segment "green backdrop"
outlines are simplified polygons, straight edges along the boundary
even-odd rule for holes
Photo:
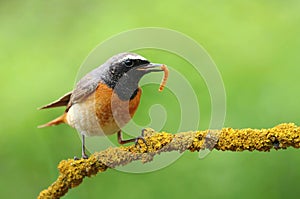
[[[223,77],[227,98],[227,113],[225,126],[237,128],[268,128],[283,122],[294,122],[299,124],[300,116],[299,98],[300,72],[300,2],[295,0],[281,1],[273,0],[261,1],[257,0],[241,1],[198,1],[194,0],[176,1],[87,1],[80,0],[72,1],[32,1],[0,1],[0,89],[1,93],[0,114],[0,189],[1,198],[35,198],[41,190],[45,188],[55,180],[58,174],[56,167],[59,161],[80,154],[80,139],[76,131],[65,125],[44,129],[37,129],[36,126],[59,115],[63,110],[36,111],[36,108],[55,99],[73,88],[77,70],[90,51],[98,44],[114,34],[133,28],[153,26],[169,28],[182,32],[193,38],[205,48],[216,63]],[[85,180],[82,185],[70,191],[65,198],[222,198],[298,198],[300,193],[299,185],[300,169],[300,152],[295,148],[267,153],[253,152],[221,152],[215,151],[201,161],[196,153],[186,153],[176,162],[161,170],[144,174],[132,174],[111,170]],[[192,82],[203,90],[203,97],[201,113],[203,117],[199,129],[206,129],[210,112],[209,96],[204,82]],[[136,119],[141,125],[149,120],[146,104],[142,103]],[[157,61],[166,53],[157,51],[149,53],[149,57]],[[150,90],[143,94],[144,101],[154,98]],[[171,131],[178,121],[174,120],[167,131]],[[147,50],[142,53],[147,57]],[[166,101],[162,95],[161,100]]]

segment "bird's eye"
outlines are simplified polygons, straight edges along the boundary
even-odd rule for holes
[[[124,61],[124,65],[127,67],[132,67],[134,65],[134,61],[129,59],[128,59]]]

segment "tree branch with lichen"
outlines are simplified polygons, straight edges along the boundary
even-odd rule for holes
[[[85,177],[89,177],[98,173],[106,171],[107,169],[128,164],[134,161],[140,160],[144,163],[152,161],[153,157],[163,152],[177,151],[182,152],[188,150],[192,152],[204,149],[213,149],[225,151],[254,151],[254,150],[267,152],[273,149],[285,149],[288,147],[300,148],[300,128],[292,123],[284,123],[269,129],[240,129],[224,128],[220,130],[193,131],[174,134],[163,132],[159,133],[147,128],[145,134],[145,138],[147,145],[140,140],[138,145],[125,147],[123,146],[113,148],[111,147],[103,151],[93,153],[88,159],[72,160],[74,159],[63,160],[59,163],[58,167],[60,174],[57,180],[46,189],[39,193],[38,199],[51,198],[59,198],[67,193],[69,189],[76,187],[81,183]]]

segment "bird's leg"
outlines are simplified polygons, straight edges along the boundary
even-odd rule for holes
[[[88,159],[88,155],[86,154],[85,141],[85,135],[82,134],[82,158],[84,159]]]
[[[85,141],[85,135],[82,134],[82,158],[84,159],[88,159],[88,155],[86,154]],[[76,156],[74,156],[74,160],[78,160],[80,159]]]
[[[138,140],[141,139],[145,144],[147,146],[146,140],[144,138],[144,132],[143,130],[141,136],[135,137],[137,138],[132,138],[127,140],[123,140],[122,136],[122,132],[120,129],[120,132],[119,130],[117,134],[118,138],[118,143],[123,145],[124,144],[132,142],[135,142],[135,146],[136,145],[138,144]]]

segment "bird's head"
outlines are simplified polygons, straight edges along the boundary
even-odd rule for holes
[[[102,78],[108,86],[112,87],[121,99],[133,98],[132,97],[138,88],[138,83],[143,76],[151,72],[157,72],[164,71],[160,68],[164,65],[162,64],[152,63],[145,58],[139,55],[134,53],[130,53],[126,52],[127,53],[121,53],[114,56],[107,60],[102,67],[104,67],[106,71],[106,76]]]

